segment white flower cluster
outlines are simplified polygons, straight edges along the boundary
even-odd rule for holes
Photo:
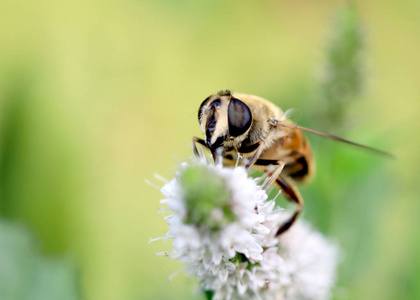
[[[218,222],[224,226],[215,228],[189,221],[190,212],[186,199],[186,192],[180,174],[192,166],[184,163],[180,171],[174,179],[160,189],[165,197],[161,202],[166,204],[174,214],[166,217],[170,230],[165,236],[174,240],[173,245],[174,249],[170,253],[172,257],[183,262],[189,274],[197,276],[202,285],[202,289],[213,294],[212,299],[329,299],[330,290],[334,283],[336,266],[338,261],[338,248],[329,242],[320,234],[311,230],[308,225],[299,222],[278,238],[275,233],[288,214],[275,208],[275,200],[267,200],[267,193],[247,173],[244,167],[228,168],[199,162],[193,164],[225,182],[229,193],[227,207],[212,207],[208,217],[213,223]],[[229,214],[234,217],[227,218]]]

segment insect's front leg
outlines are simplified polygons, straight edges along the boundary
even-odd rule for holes
[[[268,174],[269,178],[268,179],[264,184],[262,188],[264,190],[266,190],[279,176],[285,165],[285,162],[281,161],[277,161],[276,163],[276,167],[274,171]]]
[[[204,140],[196,137],[193,137],[192,142],[193,146],[193,150],[194,154],[197,158],[201,158],[201,157],[196,146],[196,143],[198,143],[203,146],[207,148],[208,148]]]
[[[263,150],[263,147],[265,143],[264,141],[262,141],[258,142],[259,145],[255,153],[254,154],[245,166],[246,170],[248,170],[250,166],[252,166],[257,160],[261,155]]]

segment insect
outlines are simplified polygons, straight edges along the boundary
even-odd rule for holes
[[[370,150],[388,156],[392,156],[383,151],[350,141],[330,134],[299,126],[290,121],[280,108],[263,98],[252,95],[236,93],[226,90],[211,95],[202,102],[198,112],[198,118],[205,140],[193,137],[193,148],[195,155],[199,157],[196,142],[210,150],[215,160],[221,155],[225,164],[233,166],[240,156],[247,161],[245,168],[252,166],[269,173],[269,178],[262,188],[266,189],[274,181],[282,191],[287,199],[295,203],[297,208],[290,218],[278,229],[277,236],[290,228],[299,216],[303,208],[303,200],[294,183],[306,182],[315,174],[315,166],[311,146],[301,131],[306,131]]]

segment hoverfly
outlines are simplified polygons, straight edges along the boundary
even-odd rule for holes
[[[233,165],[239,156],[247,160],[246,166],[247,170],[252,164],[257,168],[269,173],[269,179],[262,188],[267,188],[271,183],[275,182],[283,192],[287,199],[297,204],[296,212],[278,229],[277,236],[291,227],[303,209],[303,200],[294,183],[307,181],[315,174],[315,165],[311,148],[302,131],[309,132],[373,151],[388,156],[392,156],[385,152],[329,134],[308,128],[299,126],[290,121],[280,108],[267,100],[257,96],[232,92],[227,90],[212,94],[202,102],[198,112],[198,118],[205,140],[195,137],[193,139],[193,148],[195,155],[200,156],[195,145],[198,143],[209,149],[216,160],[218,155],[222,155],[225,164]],[[273,165],[276,169],[272,170]]]

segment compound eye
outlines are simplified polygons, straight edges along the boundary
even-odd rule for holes
[[[203,108],[207,103],[210,99],[212,97],[210,96],[206,98],[201,104],[198,111],[198,120],[201,125],[202,112]]]
[[[231,136],[236,137],[243,134],[248,130],[251,125],[252,121],[252,115],[250,110],[248,106],[243,102],[235,98],[231,98],[228,108],[228,113],[229,133]]]

